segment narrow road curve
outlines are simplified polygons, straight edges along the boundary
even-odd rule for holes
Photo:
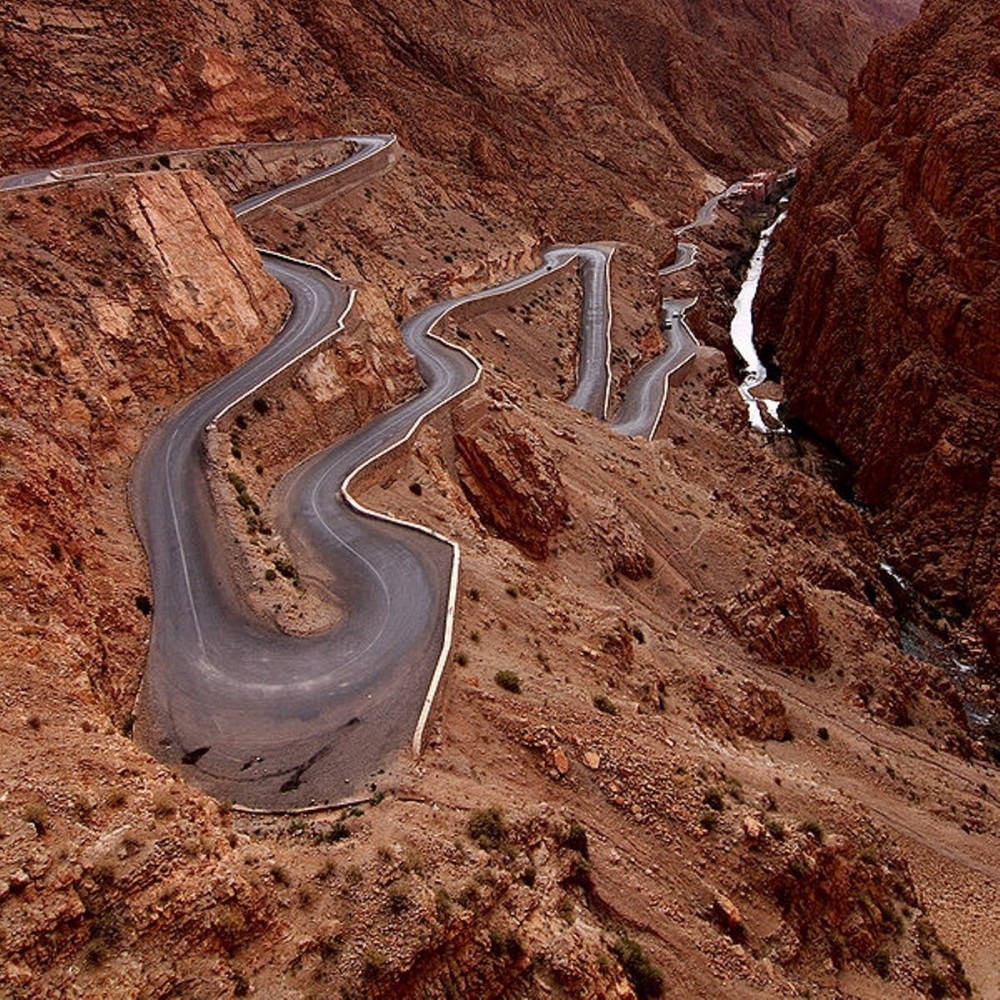
[[[602,421],[607,418],[611,380],[611,332],[612,318],[610,284],[610,266],[615,247],[608,245],[597,245],[557,248],[546,253],[546,260],[558,255],[571,254],[580,260],[584,295],[582,307],[578,355],[577,387],[568,400],[569,405],[587,411]]]
[[[667,337],[667,349],[642,366],[630,380],[625,396],[612,422],[613,429],[624,435],[653,439],[661,421],[669,390],[669,377],[695,357],[700,345],[686,322],[686,313],[697,302],[697,298],[681,300],[664,299],[661,305],[663,316],[663,330]],[[674,234],[678,236],[710,224],[720,203],[743,189],[743,182],[736,182],[720,193],[711,197],[699,208],[694,221],[674,230]],[[657,272],[663,277],[691,267],[696,259],[697,247],[689,242],[678,242],[675,261]]]

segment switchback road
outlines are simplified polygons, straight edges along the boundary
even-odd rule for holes
[[[423,419],[479,381],[482,366],[465,350],[442,341],[434,331],[445,315],[494,309],[491,299],[530,286],[559,268],[579,265],[584,288],[577,384],[569,403],[606,420],[610,382],[610,266],[614,247],[599,245],[550,248],[539,268],[497,286],[433,306],[407,322],[401,330],[425,384],[419,394],[293,469],[278,486],[272,506],[281,532],[294,556],[323,569],[345,612],[342,622],[325,634],[297,638],[269,628],[246,612],[223,551],[205,465],[205,430],[227,412],[340,331],[354,298],[332,274],[311,264],[265,253],[265,267],[288,289],[294,308],[276,339],[253,358],[190,400],[152,435],[134,464],[131,487],[134,518],[150,559],[155,604],[149,657],[137,711],[136,737],[162,759],[184,765],[191,780],[217,796],[252,808],[287,809],[332,802],[372,784],[393,752],[420,740],[449,649],[457,582],[459,547],[431,531],[366,510],[350,495],[351,480],[365,467],[412,435]],[[341,163],[249,199],[234,208],[243,219],[274,203],[324,198],[385,170],[393,152],[394,136],[353,137],[354,151]],[[625,433],[645,433],[659,422],[667,375],[684,356],[682,306],[667,320],[676,337],[671,349],[640,372],[613,426]],[[7,189],[59,183],[124,161],[109,161],[61,171],[38,170],[0,181]]]

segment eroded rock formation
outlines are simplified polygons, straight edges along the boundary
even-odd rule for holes
[[[569,515],[568,501],[558,468],[539,437],[525,424],[509,413],[488,411],[483,403],[475,403],[455,409],[455,443],[458,453],[457,467],[462,488],[486,526],[502,538],[512,542],[533,558],[544,559],[551,543]]]
[[[996,153],[1000,139],[1000,16],[991,0],[929,0],[917,22],[877,48],[850,96],[850,121],[820,147],[806,167],[787,223],[778,231],[756,307],[760,330],[776,348],[791,411],[841,450],[855,468],[857,498],[873,509],[890,558],[926,595],[971,618],[994,659],[1000,649],[1000,532],[1000,479],[995,468],[1000,417],[1000,215],[1000,174]]]

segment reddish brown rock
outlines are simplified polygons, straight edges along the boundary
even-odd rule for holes
[[[779,231],[762,284],[756,312],[760,331],[776,347],[791,411],[843,452],[855,468],[857,497],[876,511],[875,522],[894,565],[929,597],[972,619],[992,656],[1000,652],[1000,612],[995,599],[1000,576],[1000,480],[995,471],[1000,425],[1000,256],[998,144],[1000,140],[1000,94],[996,82],[1000,22],[993,0],[930,0],[916,23],[876,49],[850,97],[850,121],[818,149],[803,172],[788,221]]]
[[[608,549],[608,564],[611,572],[635,580],[652,575],[653,562],[638,524],[626,514],[619,502],[615,501],[599,512],[594,521],[594,536]]]
[[[832,838],[820,846],[811,834],[785,869],[773,877],[771,886],[788,924],[797,938],[799,955],[826,951],[838,967],[853,958],[869,959],[880,949],[899,935],[903,913],[918,905],[917,892],[906,861],[890,854],[880,857],[874,847],[867,848],[863,860],[855,845],[843,838]]]
[[[725,895],[718,893],[713,900],[712,910],[713,918],[723,931],[735,941],[741,941],[745,936],[745,929],[742,916],[737,906]]]
[[[818,610],[810,596],[810,585],[801,579],[786,581],[775,572],[742,590],[721,612],[734,633],[742,637],[750,650],[767,661],[806,673],[830,667],[830,658],[822,631]]]
[[[569,513],[565,490],[556,464],[537,435],[511,412],[491,412],[478,402],[455,408],[454,418],[457,467],[461,486],[485,525],[493,532],[516,545],[534,559],[545,559],[552,540],[564,524]]]
[[[776,691],[747,682],[743,685],[744,695],[738,700],[730,696],[705,676],[700,676],[695,683],[695,697],[703,721],[727,735],[740,735],[757,740],[782,740],[789,736],[789,727],[785,705]]]

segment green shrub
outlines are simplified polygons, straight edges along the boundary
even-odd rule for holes
[[[874,953],[871,958],[871,965],[882,979],[888,979],[890,972],[890,958],[889,954],[884,948]]]
[[[315,832],[313,836],[314,842],[318,844],[327,843],[333,843],[350,837],[351,832],[348,826],[344,823],[338,821],[325,830]]]
[[[575,851],[585,858],[589,858],[589,849],[588,838],[586,830],[579,822],[572,821],[563,839],[563,845]]]
[[[611,949],[621,965],[639,1000],[651,1000],[662,996],[664,985],[663,975],[651,962],[640,944],[624,933],[617,940]]]
[[[825,838],[825,832],[821,822],[815,819],[807,819],[800,824],[800,831],[813,837],[817,842],[822,843]]]
[[[494,807],[482,810],[476,810],[471,813],[467,823],[467,831],[471,840],[486,850],[498,849],[506,844],[509,838],[509,832],[500,810]]]
[[[713,787],[706,790],[703,796],[703,803],[716,812],[721,812],[724,808],[724,802],[722,792],[717,788]]]
[[[776,819],[768,819],[765,823],[765,827],[767,831],[773,839],[780,842],[785,840],[786,835],[784,823]]]
[[[522,691],[519,675],[515,672],[510,670],[499,670],[495,676],[495,683],[503,689],[519,695]]]
[[[410,887],[404,879],[398,879],[390,884],[387,889],[387,893],[389,908],[392,913],[398,915],[405,911],[409,907],[411,900],[411,894]]]
[[[614,716],[618,715],[618,709],[616,704],[608,697],[602,693],[598,693],[593,696],[593,706],[603,713]]]

